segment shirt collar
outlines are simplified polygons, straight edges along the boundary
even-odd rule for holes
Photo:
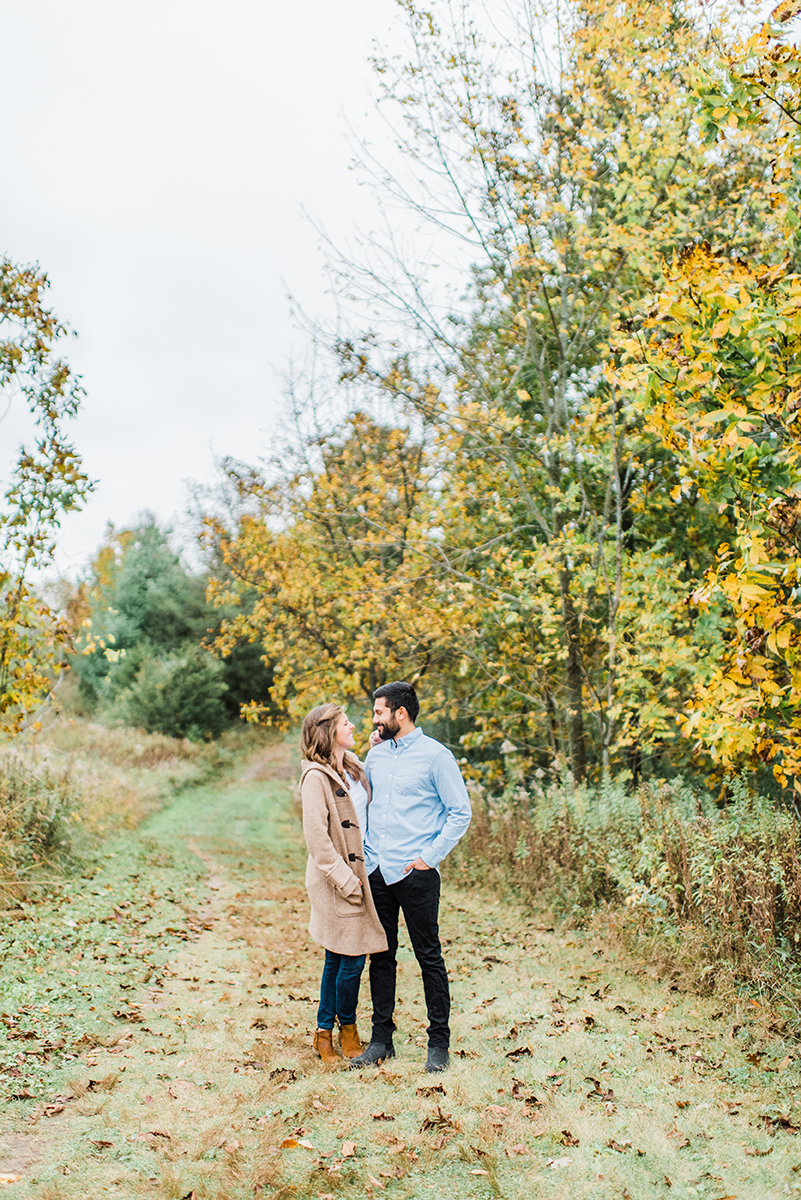
[[[416,741],[419,737],[423,736],[422,728],[418,726],[414,728],[411,732],[399,739],[391,739],[393,745],[396,751],[402,751],[410,744]]]

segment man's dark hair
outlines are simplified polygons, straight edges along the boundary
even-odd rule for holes
[[[383,684],[373,692],[373,699],[384,698],[393,715],[401,707],[405,708],[411,721],[415,724],[420,707],[418,698],[414,688],[410,683],[400,681]]]

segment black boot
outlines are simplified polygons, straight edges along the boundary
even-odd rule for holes
[[[377,1065],[386,1059],[395,1058],[395,1051],[392,1042],[382,1043],[371,1041],[362,1054],[349,1060],[349,1065],[354,1068],[358,1068],[373,1065]]]
[[[447,1070],[449,1065],[449,1052],[447,1048],[436,1046],[430,1046],[428,1050],[427,1060],[425,1066],[425,1071],[429,1073],[438,1073]]]

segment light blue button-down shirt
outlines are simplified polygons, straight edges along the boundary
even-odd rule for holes
[[[469,827],[472,813],[468,793],[456,760],[450,750],[417,727],[401,739],[382,742],[371,748],[365,761],[365,768],[371,785],[372,797],[368,812],[368,827],[364,843],[367,872],[380,868],[384,880],[390,885],[404,878],[404,868],[419,856],[430,867],[435,868],[454,847]]]

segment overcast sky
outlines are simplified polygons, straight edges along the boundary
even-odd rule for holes
[[[304,207],[339,241],[370,220],[370,201],[349,167],[347,119],[361,130],[369,129],[371,74],[367,60],[375,37],[386,43],[395,8],[394,0],[306,0],[301,4],[262,0],[144,0],[134,5],[98,0],[0,0],[3,81],[0,127],[4,171],[0,200],[0,252],[19,262],[38,261],[52,279],[51,303],[80,336],[66,348],[89,393],[73,435],[97,488],[85,511],[64,523],[59,566],[72,573],[99,544],[107,521],[123,526],[145,507],[173,521],[184,509],[185,479],[208,480],[214,455],[231,454],[253,461],[280,417],[280,369],[304,341],[292,328],[286,286],[313,312],[326,311],[327,301],[316,234],[301,212]],[[14,411],[0,425],[1,469],[4,476],[24,426]]]

